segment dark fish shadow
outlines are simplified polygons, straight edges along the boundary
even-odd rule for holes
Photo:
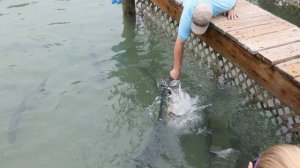
[[[42,81],[35,90],[34,90],[24,97],[20,103],[17,107],[16,111],[14,112],[13,113],[9,122],[9,124],[7,132],[7,140],[9,144],[13,144],[16,141],[18,132],[19,132],[19,125],[21,121],[22,117],[22,114],[28,109],[29,105],[28,105],[34,96],[44,93],[46,90],[46,86],[48,78],[47,77],[42,80]]]

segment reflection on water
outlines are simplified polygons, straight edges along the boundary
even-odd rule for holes
[[[0,75],[1,79],[0,84],[0,168],[77,167],[116,167],[125,166],[141,156],[159,167],[245,167],[249,160],[266,147],[278,142],[281,137],[276,134],[277,127],[268,117],[240,104],[241,99],[239,91],[215,80],[219,77],[214,74],[202,63],[186,53],[181,81],[183,90],[193,99],[197,101],[197,108],[187,115],[172,121],[167,127],[159,127],[157,123],[160,101],[160,92],[157,86],[157,80],[168,75],[173,57],[173,40],[168,39],[165,34],[152,25],[144,22],[142,16],[138,16],[136,21],[121,17],[121,6],[112,6],[109,1],[100,2],[95,0],[87,2],[82,0],[70,1],[38,1],[25,6],[16,1],[1,0],[1,15],[0,20],[5,26],[0,29]],[[142,154],[148,150],[152,153],[161,155]]]

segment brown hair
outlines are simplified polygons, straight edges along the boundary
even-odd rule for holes
[[[286,144],[280,144],[269,148],[267,150],[262,153],[257,164],[257,168],[300,168],[300,149],[298,146]]]

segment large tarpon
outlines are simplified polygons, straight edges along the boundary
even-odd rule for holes
[[[22,112],[23,113],[27,110],[28,106],[27,108],[29,102],[32,101],[33,97],[40,93],[46,92],[45,91],[46,85],[48,78],[44,78],[37,88],[24,97],[20,104],[18,106],[16,110],[12,115],[10,120],[7,132],[7,140],[10,144],[14,143],[17,137],[17,134],[19,130],[19,124],[21,120],[22,116]]]
[[[196,109],[198,99],[189,97],[186,93],[181,90],[181,84],[179,80],[172,80],[168,78],[162,78],[158,83],[158,88],[160,92],[160,106],[159,110],[158,119],[151,133],[146,147],[138,157],[134,159],[128,167],[136,167],[140,168],[149,167],[185,167],[185,157],[183,152],[181,148],[181,143],[179,137],[180,131],[183,129],[177,129],[176,127],[187,128],[187,124],[182,122],[191,122],[187,116],[191,117],[191,115],[185,115],[189,112]],[[201,118],[195,114],[193,120],[199,122]],[[187,107],[185,107],[178,101],[187,102],[189,103],[184,105]],[[182,105],[182,107],[178,107],[175,105]],[[189,99],[182,101],[182,98]],[[126,167],[127,164],[122,166]],[[182,121],[180,124],[179,120]]]
[[[158,119],[150,135],[145,148],[137,158],[128,160],[122,164],[122,167],[150,168],[163,167],[181,167],[179,168],[189,167],[187,161],[191,160],[190,156],[186,156],[185,146],[190,144],[183,144],[182,141],[193,140],[185,137],[195,136],[194,140],[200,141],[195,148],[199,148],[195,153],[199,158],[195,159],[199,162],[197,165],[203,167],[210,167],[210,161],[211,157],[217,157],[226,158],[231,154],[233,150],[229,149],[218,151],[211,151],[211,138],[206,134],[211,134],[205,129],[203,129],[204,122],[202,116],[199,112],[210,105],[199,106],[199,101],[197,97],[195,98],[190,97],[186,92],[181,89],[181,82],[178,80],[171,80],[168,78],[162,78],[157,85],[160,92],[160,105]]]

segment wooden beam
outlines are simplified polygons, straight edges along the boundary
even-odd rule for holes
[[[300,42],[296,42],[296,43],[289,44],[274,48],[269,49],[267,50],[263,50],[258,53],[258,56],[269,64],[271,65],[275,65],[281,63],[282,63],[295,59],[300,58]]]
[[[281,73],[275,70],[273,66],[271,66],[254,55],[250,53],[244,48],[239,45],[234,41],[227,36],[223,34],[215,27],[211,25],[207,32],[203,35],[198,37],[210,46],[215,50],[221,54],[227,59],[233,63],[246,74],[253,79],[259,84],[284,103],[292,108],[298,114],[300,114],[300,88],[297,84]],[[161,9],[175,20],[179,22],[182,9],[181,7],[171,2],[173,0],[152,0],[153,3],[161,8]]]
[[[182,10],[181,6],[175,4],[173,0],[152,0],[153,3],[160,7],[161,11],[162,10],[170,16],[175,20],[179,22],[182,11]]]
[[[124,17],[136,17],[135,2],[135,0],[122,0],[122,4],[123,14]]]

